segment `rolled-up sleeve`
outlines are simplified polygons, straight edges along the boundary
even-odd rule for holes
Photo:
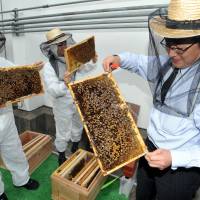
[[[125,69],[133,73],[135,73],[141,76],[145,79],[147,79],[147,75],[148,61],[148,56],[134,54],[127,52],[117,55],[119,56],[121,61],[120,66],[123,69]]]

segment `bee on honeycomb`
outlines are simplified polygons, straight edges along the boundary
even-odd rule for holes
[[[75,101],[79,108],[83,119],[86,126],[88,130],[87,134],[91,140],[92,145],[95,150],[104,170],[109,171],[124,163],[133,158],[143,154],[144,150],[143,146],[138,138],[138,132],[135,125],[127,106],[120,96],[119,91],[116,87],[116,84],[113,79],[109,78],[107,74],[103,74],[103,75],[93,78],[78,82],[70,85],[70,90],[72,91]]]
[[[77,45],[76,47],[71,49],[71,54],[74,58],[74,59],[78,61],[78,62],[85,63],[89,61],[95,56],[95,52],[94,51],[95,47],[94,40],[89,40],[85,43],[80,44],[82,45]]]
[[[37,70],[33,68],[27,69],[29,68],[23,68],[18,67],[7,70],[1,70],[0,77],[0,105],[4,104],[8,101],[14,101],[19,98],[33,94],[40,94],[43,89],[41,83],[40,75],[38,71],[39,70]]]
[[[91,37],[73,46],[68,48],[65,50],[65,54],[66,60],[68,64],[68,71],[71,72],[77,69],[83,64],[87,63],[88,62],[93,58],[95,57],[95,44],[94,37]]]

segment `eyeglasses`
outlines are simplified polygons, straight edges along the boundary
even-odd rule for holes
[[[58,42],[57,46],[66,46],[66,41],[64,41],[59,43]]]
[[[166,49],[168,51],[171,49],[172,50],[178,54],[181,55],[184,53],[191,47],[195,44],[195,42],[190,45],[187,47],[186,48],[172,47],[170,46],[175,45],[176,47],[176,44],[168,43],[170,44],[166,43],[165,39],[163,39],[160,43],[162,47]]]

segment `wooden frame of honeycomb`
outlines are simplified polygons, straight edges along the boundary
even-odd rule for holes
[[[42,83],[38,67],[35,65],[26,65],[24,66],[0,67],[0,107],[4,107],[10,104],[21,101],[21,100],[29,98],[33,96],[42,94],[44,91],[43,83]]]
[[[83,124],[101,169],[104,175],[107,175],[144,155],[147,151],[146,147],[125,101],[120,94],[118,86],[110,73],[79,81],[74,82],[69,84],[69,88],[83,122]]]
[[[94,36],[91,37],[82,41],[81,42],[74,45],[66,49],[65,49],[64,53],[65,59],[68,65],[68,72],[71,73],[72,73],[79,69],[81,65],[86,63],[90,61],[91,59],[95,57],[95,45]]]

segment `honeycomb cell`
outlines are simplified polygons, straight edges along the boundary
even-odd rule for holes
[[[97,77],[76,82],[69,85],[70,90],[74,98],[82,119],[86,127],[86,131],[91,143],[95,153],[100,162],[100,166],[104,172],[104,174],[109,173],[115,169],[117,169],[124,164],[124,165],[128,162],[141,156],[145,153],[146,149],[141,136],[129,111],[128,107],[123,99],[120,94],[116,83],[110,74],[104,74]]]
[[[15,102],[15,101],[20,99],[20,98],[34,94],[39,94],[43,92],[43,87],[38,69],[33,67],[23,66],[25,67],[0,68],[0,105],[4,105],[8,102]]]
[[[83,42],[78,43],[75,45],[66,49],[65,50],[65,57],[66,61],[68,64],[68,69],[69,73],[70,73],[78,69],[81,65],[86,63],[90,61],[91,59],[95,57],[95,44],[94,37],[91,37],[87,39],[82,41]]]

